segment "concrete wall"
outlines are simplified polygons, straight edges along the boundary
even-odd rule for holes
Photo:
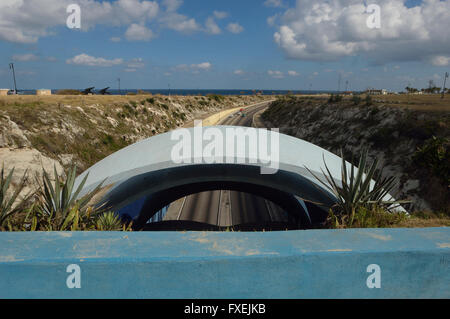
[[[52,95],[52,94],[51,90],[47,89],[39,89],[37,90],[36,91],[36,95]]]
[[[106,232],[0,233],[0,298],[282,298],[450,298],[450,228],[431,228],[427,229],[396,229],[328,230],[255,233],[232,232],[216,233],[191,232],[129,233]]]
[[[0,96],[6,96],[9,90],[10,89],[0,89]]]

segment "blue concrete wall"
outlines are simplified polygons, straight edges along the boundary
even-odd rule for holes
[[[279,298],[450,298],[450,228],[430,228],[424,229],[311,230],[304,231],[253,233],[228,232],[222,233],[182,232],[117,233],[117,232],[0,233],[0,298]],[[68,288],[66,281],[71,274],[65,271],[70,264],[79,264],[81,271],[80,277],[81,288]],[[366,271],[370,264],[380,265],[380,288],[367,288],[367,278],[372,274]]]

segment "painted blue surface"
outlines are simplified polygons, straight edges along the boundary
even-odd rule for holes
[[[192,232],[138,232],[134,233],[102,232],[0,233],[0,298],[450,298],[450,228],[429,228],[425,229],[388,229],[322,230],[255,233],[228,232],[220,233]],[[66,284],[67,277],[66,266],[77,263],[81,269],[81,288],[69,289]],[[381,267],[381,288],[368,289],[366,282],[368,276],[367,265],[376,264]]]

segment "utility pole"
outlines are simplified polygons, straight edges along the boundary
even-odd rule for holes
[[[14,94],[17,94],[17,90],[16,79],[15,75],[14,64],[12,63],[9,64],[10,69],[12,69],[14,82]]]
[[[339,73],[338,82],[338,94],[339,94],[341,90],[340,91],[341,85],[341,81],[342,77],[341,73]]]
[[[449,76],[448,72],[446,72],[444,76],[444,81],[442,93],[441,97],[442,99],[444,98],[446,87],[445,89],[446,85],[446,81]]]
[[[120,79],[121,78],[116,79],[118,80],[118,87],[119,95],[121,95]]]

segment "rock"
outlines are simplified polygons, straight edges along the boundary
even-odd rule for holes
[[[64,171],[60,163],[57,161],[45,156],[36,149],[16,149],[0,148],[0,165],[4,165],[5,170],[5,174],[9,174],[10,170],[14,168],[14,172],[12,182],[13,185],[17,185],[26,171],[27,171],[28,181],[26,187],[21,194],[25,194],[32,190],[34,190],[38,187],[35,177],[41,176],[44,168],[50,176],[54,179],[54,165],[59,175]]]
[[[31,145],[24,132],[15,122],[11,121],[9,116],[3,115],[0,119],[0,147],[8,147],[17,148],[30,147]]]

